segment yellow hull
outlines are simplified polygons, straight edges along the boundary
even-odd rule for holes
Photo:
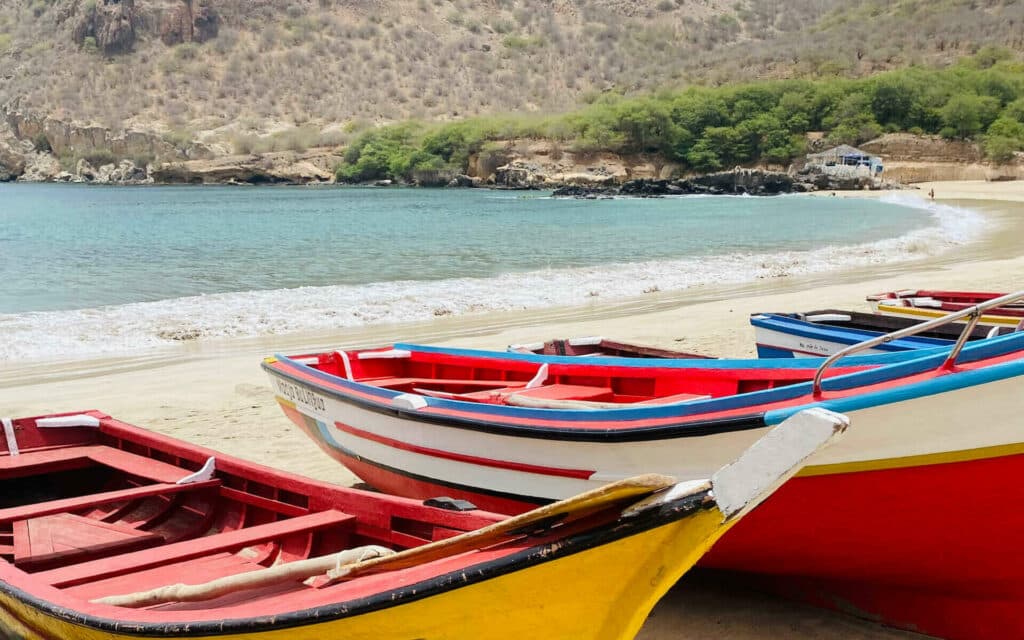
[[[949,312],[935,309],[878,304],[877,311],[883,315],[907,317],[923,321],[939,318],[949,315]],[[1016,327],[1022,319],[1018,317],[984,314],[979,318],[979,324],[993,326],[1005,326]],[[967,320],[960,320],[961,324]]]
[[[404,604],[351,617],[325,621],[312,620],[302,626],[258,632],[230,634],[231,638],[306,640],[333,638],[348,640],[473,639],[574,639],[617,640],[633,638],[658,600],[731,526],[716,507],[700,510],[685,518],[594,548]],[[83,626],[49,615],[3,592],[0,596],[0,626],[27,639],[71,638],[91,640],[139,637],[126,633]]]

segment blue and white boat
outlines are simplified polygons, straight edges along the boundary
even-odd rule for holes
[[[807,358],[829,356],[851,345],[918,324],[914,319],[841,310],[827,309],[803,313],[763,313],[753,315],[750,320],[755,329],[757,351],[759,358]],[[919,334],[895,339],[868,349],[866,353],[881,354],[950,346],[954,344],[961,329],[952,325],[944,325]],[[978,340],[1009,332],[1011,328],[975,327],[968,336],[967,340]]]

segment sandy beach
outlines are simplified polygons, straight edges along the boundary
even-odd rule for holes
[[[755,312],[808,310],[829,307],[867,310],[865,294],[904,288],[933,288],[1008,291],[1022,288],[1024,281],[1024,182],[919,184],[918,196],[934,189],[937,200],[984,212],[994,222],[982,240],[939,256],[898,264],[881,263],[857,270],[804,277],[777,277],[742,286],[717,287],[710,285],[681,292],[657,292],[636,300],[595,303],[586,307],[441,318],[431,323],[377,326],[327,333],[280,336],[274,338],[212,341],[171,352],[72,362],[5,362],[0,371],[0,415],[25,416],[58,411],[97,408],[132,423],[259,462],[333,482],[350,483],[355,479],[295,430],[278,409],[259,362],[270,353],[375,345],[399,340],[500,349],[511,343],[531,342],[554,337],[599,335],[727,357],[754,357],[754,342],[748,316]],[[641,634],[645,640],[713,637],[736,639],[786,637],[833,639],[919,637],[886,629],[842,615],[824,612],[720,584],[699,574],[683,580],[655,610]],[[837,197],[876,196],[878,192],[837,193]]]

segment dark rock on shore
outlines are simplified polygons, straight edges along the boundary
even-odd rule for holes
[[[638,179],[625,182],[620,187],[603,187],[568,185],[560,187],[554,191],[553,196],[586,198],[601,195],[621,195],[641,197],[657,197],[669,195],[690,195],[695,194],[718,195],[773,195],[814,190],[814,185],[801,183],[788,174],[751,169],[737,169],[737,170],[707,174],[686,179],[671,180]]]
[[[341,162],[341,157],[329,150],[321,149],[303,153],[291,152],[274,152],[263,154],[226,156],[214,159],[164,163],[154,167],[150,173],[154,181],[161,183],[184,184],[218,184],[222,183],[245,184],[296,184],[327,183],[333,180],[332,168]]]
[[[684,195],[689,192],[683,187],[676,183],[666,180],[646,180],[645,179],[626,181],[619,189],[619,194],[624,195],[630,195],[644,197],[654,197],[666,195]]]
[[[555,189],[552,194],[555,197],[595,198],[601,196],[610,196],[618,193],[618,189],[614,187],[574,185],[564,185]]]

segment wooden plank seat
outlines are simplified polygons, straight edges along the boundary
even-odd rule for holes
[[[610,400],[615,396],[611,387],[597,387],[585,385],[553,384],[524,389],[525,383],[519,386],[490,389],[456,394],[440,393],[432,393],[427,390],[417,388],[412,391],[426,395],[475,402],[500,404],[505,402],[505,398],[512,395],[543,400],[572,400],[581,401]]]
[[[227,576],[236,575],[266,568],[255,561],[237,554],[222,552],[177,564],[156,566],[149,569],[90,582],[67,588],[65,592],[77,598],[88,600],[116,593],[130,592],[182,582],[201,583]],[[213,605],[213,601],[199,603],[190,603],[194,605]],[[252,596],[253,592],[242,592],[246,596]],[[172,605],[161,605],[157,608],[167,608]]]
[[[43,472],[51,473],[57,471],[88,467],[95,463],[115,468],[137,476],[154,480],[158,482],[172,483],[189,474],[191,470],[122,450],[102,445],[81,446],[56,448],[46,451],[33,452],[31,456],[0,457],[0,472],[4,478],[21,477]]]
[[[669,404],[692,401],[708,399],[713,396],[706,394],[681,393],[672,395],[653,398],[635,403],[637,405],[652,405]]]
[[[181,562],[217,553],[236,550],[244,547],[293,535],[342,526],[349,530],[354,529],[356,520],[354,516],[335,510],[326,510],[293,518],[220,533],[108,558],[71,565],[35,574],[42,582],[61,588],[164,565]]]
[[[367,384],[388,389],[410,387],[426,388],[435,390],[455,388],[483,388],[488,389],[507,388],[523,388],[529,381],[503,380],[420,378],[382,378],[374,380],[362,381]]]
[[[569,400],[592,401],[612,400],[614,396],[613,390],[609,387],[601,387],[585,385],[559,384],[549,384],[513,392],[516,396],[550,400]]]
[[[66,513],[62,513],[13,522],[13,549],[15,566],[26,571],[32,571],[139,550],[162,544],[165,538],[158,534]]]
[[[102,505],[157,496],[163,496],[219,487],[221,482],[217,479],[182,485],[161,483],[126,489],[103,492],[15,507],[0,509],[0,523],[5,523],[41,517],[49,515],[76,511]]]

